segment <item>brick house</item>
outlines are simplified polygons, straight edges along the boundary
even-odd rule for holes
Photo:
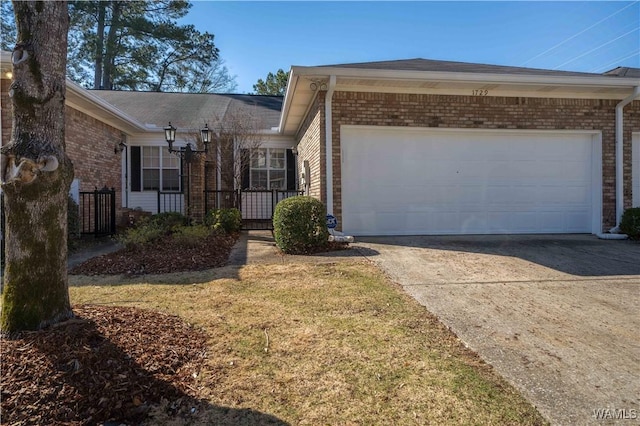
[[[293,192],[296,188],[295,158],[293,154],[293,138],[281,136],[277,130],[283,97],[233,94],[201,94],[150,92],[131,92],[99,90],[91,93],[146,124],[146,130],[128,135],[123,167],[125,205],[131,208],[140,208],[153,213],[170,210],[181,211],[199,221],[210,208],[226,205],[215,199],[237,189],[252,190]],[[211,129],[211,142],[206,153],[195,154],[190,161],[168,152],[164,129],[169,123],[177,129],[175,146],[179,148],[191,143],[192,149],[205,150],[200,138],[200,130],[206,126]],[[271,200],[251,200],[260,194],[242,194],[243,219],[255,219],[265,209],[262,219],[271,219]]]
[[[74,162],[81,187],[112,186],[119,188],[118,206],[123,209],[142,209],[154,213],[167,208],[159,204],[158,191],[179,194],[178,210],[188,205],[189,214],[198,219],[210,206],[203,190],[300,190],[323,201],[338,220],[338,230],[354,235],[541,233],[603,233],[615,226],[625,208],[640,205],[640,69],[618,68],[604,74],[594,74],[415,59],[409,60],[312,67],[292,67],[285,98],[237,95],[87,91],[69,82],[67,97],[67,150]],[[201,146],[197,134],[206,123],[215,135],[207,155],[199,155],[188,164],[167,152],[163,129],[170,121],[177,129],[176,146]],[[252,146],[239,146],[229,123],[236,117],[252,122]],[[7,80],[3,69],[2,94],[2,141],[8,140]],[[249,155],[238,166],[233,158],[246,151]],[[253,195],[247,191],[243,202]]]
[[[338,219],[343,231],[352,235],[540,233],[601,233],[615,226],[624,209],[640,203],[640,69],[619,68],[603,75],[416,59],[412,60],[292,68],[280,124],[281,133],[295,138],[302,184],[308,194],[321,199]]]

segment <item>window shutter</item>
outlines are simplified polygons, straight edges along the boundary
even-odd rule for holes
[[[287,179],[287,190],[296,190],[296,165],[295,156],[293,153],[292,149],[286,149],[286,157]]]
[[[130,150],[131,152],[131,191],[135,191],[137,192],[141,191],[141,146],[131,146]]]
[[[241,149],[241,174],[242,172],[241,181],[241,189],[249,189],[250,185],[250,154],[249,149]]]

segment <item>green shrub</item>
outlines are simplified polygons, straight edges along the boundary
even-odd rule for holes
[[[215,231],[229,233],[238,232],[241,228],[242,223],[241,212],[235,208],[231,208],[227,209],[214,209],[209,211],[206,216],[204,221],[206,225],[213,229]]]
[[[128,229],[125,233],[121,235],[118,239],[125,247],[130,248],[150,243],[164,236],[172,234],[175,230],[188,225],[190,220],[185,216],[176,212],[166,212],[154,215],[147,218],[142,218],[137,225],[133,228]]]
[[[301,254],[315,252],[320,250],[328,245],[328,232],[326,224],[326,208],[319,200],[306,196],[296,196],[284,200],[277,204],[274,214],[273,221],[276,244],[284,253]]]
[[[119,242],[128,248],[132,248],[144,245],[154,241],[167,234],[167,231],[163,229],[156,224],[148,221],[134,228],[129,229],[123,234],[118,237]]]
[[[640,207],[626,209],[624,213],[621,220],[620,227],[621,231],[626,234],[632,239],[640,239]]]
[[[164,212],[157,214],[153,215],[148,219],[148,223],[152,224],[153,226],[165,231],[168,234],[172,232],[176,228],[189,225],[189,218],[177,212]]]
[[[174,240],[177,244],[189,246],[195,246],[200,244],[210,235],[212,231],[208,226],[204,225],[194,225],[192,226],[182,226],[174,229],[173,236]]]

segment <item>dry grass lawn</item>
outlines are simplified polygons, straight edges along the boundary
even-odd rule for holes
[[[373,266],[364,262],[346,262],[337,264],[252,265],[239,269],[228,267],[206,271],[135,278],[107,277],[70,277],[72,303],[133,306],[175,314],[203,329],[209,336],[208,363],[199,379],[201,397],[218,407],[246,408],[271,415],[291,424],[481,424],[508,425],[545,424],[544,420],[527,401],[418,304],[393,285]],[[215,422],[214,414],[203,412],[201,416],[202,424]]]

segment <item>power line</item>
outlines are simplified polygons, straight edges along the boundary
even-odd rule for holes
[[[632,6],[639,3],[639,1],[636,1],[626,6],[583,30],[566,39],[543,52],[537,55],[523,63],[519,66],[523,66],[536,59],[540,57],[562,45],[575,38],[605,21]]]
[[[639,26],[626,33],[623,34],[601,45],[594,48],[563,63],[553,68],[554,70],[585,56],[597,50],[618,40],[640,29],[640,26]]]

